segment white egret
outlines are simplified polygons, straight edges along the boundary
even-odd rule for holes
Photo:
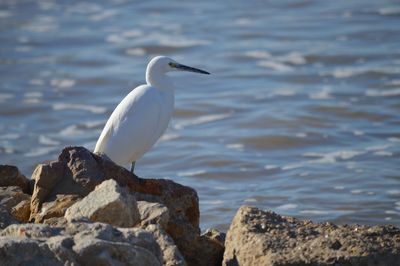
[[[138,86],[134,89],[120,102],[111,115],[106,124],[96,144],[94,152],[107,155],[112,160],[116,163],[127,168],[131,167],[131,171],[133,172],[136,161],[150,149],[166,130],[173,112],[174,104],[174,85],[166,73],[172,71],[187,71],[205,74],[209,74],[208,72],[198,69],[180,64],[170,58],[163,56],[157,56],[150,61],[146,70],[146,80],[147,84]]]

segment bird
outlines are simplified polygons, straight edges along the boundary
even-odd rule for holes
[[[146,70],[146,84],[137,86],[118,104],[107,121],[97,141],[94,151],[97,154],[103,154],[117,164],[124,167],[134,173],[135,165],[136,161],[149,151],[166,130],[172,116],[174,108],[174,92],[175,88],[171,78],[165,74],[174,71],[185,71],[203,74],[210,74],[209,72],[196,68],[181,64],[166,56],[155,56],[148,64]]]

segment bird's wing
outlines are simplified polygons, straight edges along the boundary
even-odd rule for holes
[[[157,129],[160,115],[160,104],[158,94],[154,88],[146,85],[138,87],[126,96],[116,108],[110,117],[96,145],[95,152],[105,153],[115,162],[122,165],[132,162],[145,153],[153,144],[154,135]]]

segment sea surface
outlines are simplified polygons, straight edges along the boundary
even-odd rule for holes
[[[168,178],[196,189],[200,199],[202,229],[213,227],[226,230],[238,207],[244,204],[316,221],[327,220],[340,223],[391,224],[400,226],[400,5],[397,1],[181,1],[37,1],[3,0],[0,4],[0,163],[17,165],[26,176],[30,176],[36,164],[56,159],[63,146],[80,145],[92,149],[108,117],[116,106],[130,90],[145,81],[145,68],[150,58],[161,53],[184,63],[213,73],[208,76],[189,73],[170,73],[176,84],[176,110],[167,132],[152,150],[136,163],[136,174],[145,177]]]

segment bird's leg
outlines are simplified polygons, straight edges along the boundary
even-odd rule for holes
[[[135,160],[133,163],[132,161],[131,168],[131,173],[134,173],[135,164]]]

